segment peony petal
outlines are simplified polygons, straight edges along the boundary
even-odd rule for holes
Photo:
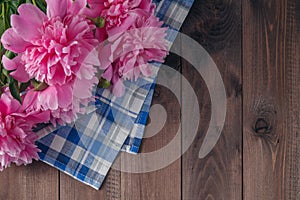
[[[33,104],[36,104],[38,93],[39,92],[32,90],[34,89],[29,89],[31,90],[27,90],[26,96],[25,94],[24,96],[22,104],[22,108],[21,110],[23,111],[29,108],[30,107],[34,107],[34,108],[37,106]]]
[[[100,63],[99,69],[106,69],[110,66],[113,61],[112,55],[113,55],[111,47],[111,45],[107,45],[100,47],[98,51],[100,53],[98,54]]]
[[[81,99],[88,98],[92,97],[91,89],[98,81],[98,79],[96,78],[91,79],[93,80],[80,79],[76,79],[75,83],[74,84],[73,95],[76,97]]]
[[[140,2],[139,8],[145,10],[146,12],[150,12],[152,6],[155,6],[154,2],[152,5],[152,0],[144,0]]]
[[[2,98],[2,94],[0,100],[1,115],[0,116],[3,115],[7,115],[8,113],[8,107],[3,99]],[[1,133],[0,133],[1,136],[3,134]]]
[[[106,30],[103,28],[97,28],[95,33],[95,37],[99,42],[100,43],[104,42],[108,37]]]
[[[19,34],[24,40],[29,42],[40,36],[41,34],[39,31],[40,26],[36,24],[30,23],[32,22],[25,20],[27,19],[22,16],[16,15],[11,15],[11,26],[14,28],[15,32]]]
[[[75,2],[74,0],[68,10],[68,13],[77,14],[81,14],[83,13],[85,9],[87,4],[87,0],[75,0]]]
[[[108,36],[110,37],[116,34],[122,33],[123,32],[129,29],[129,28],[134,22],[138,16],[136,15],[132,15],[130,14],[122,23],[120,26],[116,26],[113,28],[107,30]]]
[[[20,104],[17,100],[13,99],[9,93],[5,93],[3,94],[2,95],[0,101],[5,105],[7,106],[6,113],[2,113],[2,114],[6,114],[7,115],[15,112],[18,111],[21,105]],[[3,111],[1,106],[1,112]]]
[[[130,1],[129,2],[129,6],[132,8],[134,8],[138,6],[144,1],[146,0],[132,0]],[[152,0],[148,0],[146,1],[150,1]]]
[[[45,123],[49,122],[50,118],[50,112],[48,111],[44,111],[42,112],[31,116],[31,121],[37,123]]]
[[[47,20],[47,16],[39,9],[35,6],[31,4],[23,4],[18,8],[18,12],[21,17],[25,19],[30,23],[36,26],[37,27],[42,26],[44,21]]]
[[[27,47],[28,47],[32,44],[31,43],[27,42],[23,39],[22,38],[19,34],[15,32],[13,28],[9,28],[11,29],[7,29],[3,34],[1,38],[1,43],[3,44],[4,48],[13,52],[17,53],[21,53],[25,51]]]
[[[119,97],[123,96],[123,95],[125,91],[125,87],[123,83],[123,82],[124,81],[116,76],[114,76],[113,85],[113,90],[112,90],[114,95],[117,97]]]
[[[4,67],[8,70],[16,70],[12,72],[11,71],[10,75],[17,80],[21,82],[25,82],[29,81],[30,78],[28,74],[25,70],[25,68],[24,64],[21,63],[21,55],[18,55],[18,56],[11,60],[9,59],[5,56],[3,56],[3,59],[2,59]]]
[[[11,131],[15,134],[14,135],[18,136],[18,138],[22,139],[26,138],[27,135],[22,128],[18,127],[13,127],[15,128],[11,127],[7,127],[10,129],[14,129]]]
[[[18,67],[17,66],[14,60],[12,60],[8,59],[5,55],[3,55],[2,60],[3,65],[6,70],[14,70]]]
[[[147,77],[152,76],[153,72],[151,67],[150,64],[146,63],[148,64],[145,64],[139,65],[139,68],[143,75]]]
[[[48,109],[53,110],[57,110],[58,108],[58,100],[56,87],[52,86],[51,86],[46,89],[40,92],[38,96],[38,100],[40,105],[46,110]]]
[[[49,18],[58,17],[64,18],[67,12],[68,1],[66,0],[46,0],[47,4],[47,15]]]
[[[19,81],[24,83],[29,81],[30,79],[29,75],[28,74],[25,70],[25,66],[21,64],[19,64],[17,69],[9,74],[15,79]]]
[[[41,123],[46,123],[50,121],[50,111],[48,110],[44,111],[33,111],[22,117],[27,121],[27,125],[29,125],[30,129],[36,125],[36,124]],[[19,116],[21,116],[20,114]]]
[[[57,91],[59,107],[62,108],[68,108],[70,104],[71,105],[73,100],[72,87],[71,85],[64,85],[60,87],[55,88],[57,89]]]
[[[108,81],[112,81],[111,80],[113,76],[114,71],[113,73],[113,67],[111,66],[109,67],[108,67],[104,73],[103,73],[101,77]]]
[[[48,75],[47,81],[46,79],[47,84],[54,85],[52,84],[57,84],[61,85],[65,83],[67,77],[62,66],[63,65],[57,64],[56,68],[53,68],[53,70],[56,70],[52,73],[54,74],[52,78],[51,76],[51,80],[49,76]]]
[[[90,65],[82,64],[76,75],[78,79],[85,79],[90,80],[94,77],[96,76],[97,70],[94,66]],[[101,71],[98,71],[97,77],[100,72],[101,74]]]
[[[100,16],[101,13],[104,8],[104,5],[102,0],[98,1],[100,0],[89,0],[87,1],[90,8],[86,8],[82,14],[83,14],[92,18],[96,18],[96,17]]]
[[[93,50],[89,52],[87,56],[85,58],[83,62],[83,63],[95,66],[100,66],[100,62],[98,56],[98,51],[95,49],[93,49]]]

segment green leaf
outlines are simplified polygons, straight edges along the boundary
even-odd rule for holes
[[[9,72],[4,68],[2,68],[2,73],[5,77],[9,77]]]
[[[28,1],[24,0],[19,0],[18,3],[18,8],[21,4],[28,3]]]
[[[101,78],[100,78],[98,86],[103,87],[101,88],[108,89],[106,88],[110,87],[111,84],[110,81],[105,80],[107,79]]]
[[[10,1],[9,9],[12,11],[14,11],[15,14],[19,5],[19,2],[15,0],[16,1]]]
[[[1,87],[5,85],[4,80],[3,82],[1,78],[0,80],[0,90],[1,88]]]
[[[46,13],[46,11],[47,5],[45,1],[41,0],[32,0],[33,3],[40,9],[45,13]]]
[[[7,82],[7,74],[5,74],[5,70],[7,72],[4,68],[3,69],[1,65],[0,68],[1,66],[0,76],[1,86],[4,86]]]
[[[105,19],[101,17],[96,17],[98,18],[87,18],[89,19],[97,26],[95,27],[102,28],[105,26]]]
[[[0,77],[1,81],[3,84],[1,85],[6,85],[7,84],[9,79],[10,79],[9,73],[5,68],[1,66],[1,70],[0,73],[1,71]]]
[[[2,35],[6,29],[4,17],[1,16],[0,19],[1,23],[0,24],[0,34],[2,37]]]
[[[1,20],[0,27],[0,34],[2,35],[7,28],[6,25],[6,19],[5,21],[6,16],[4,15],[6,15],[5,10],[6,10],[5,5],[5,3],[1,3],[0,6],[0,12],[1,10],[0,17],[0,22]]]
[[[2,36],[5,30],[5,24],[3,23],[4,21],[2,17],[0,17],[0,38]],[[4,46],[3,48],[1,41],[0,44],[0,58],[1,60],[4,53]],[[1,65],[0,67],[1,69]]]
[[[21,83],[20,86],[20,93],[24,92],[28,87],[29,86],[31,82],[29,81],[25,83]]]
[[[12,78],[10,78],[9,87],[10,91],[12,96],[22,104],[22,100],[21,99],[19,90],[17,81],[16,81]]]
[[[13,59],[16,55],[16,54],[12,52],[7,50],[5,53],[6,57],[10,59]]]
[[[105,19],[104,18],[100,18],[99,21],[99,28],[103,28],[105,25]]]

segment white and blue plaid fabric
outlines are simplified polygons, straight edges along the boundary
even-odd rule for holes
[[[155,79],[159,69],[160,63],[152,63],[155,76],[146,78],[142,77],[135,82],[125,81],[125,95],[119,99],[113,96],[109,90],[99,89],[96,92],[96,100],[93,105],[95,108],[92,112],[80,117],[74,124],[66,126],[60,127],[56,130],[45,128],[41,132],[46,132],[45,136],[40,139],[36,143],[41,150],[39,154],[40,160],[56,168],[80,181],[97,189],[99,189],[112,164],[120,151],[121,150],[131,153],[137,153],[141,143],[149,111],[155,84]],[[180,28],[192,5],[193,0],[153,0],[157,5],[156,14],[169,28],[166,39],[170,48]]]

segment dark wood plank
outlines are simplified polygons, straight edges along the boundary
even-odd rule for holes
[[[32,165],[18,167],[14,166],[9,168],[0,173],[0,199],[7,200],[31,200],[36,199],[55,200],[59,200],[59,189],[58,174],[59,172],[55,169],[41,162],[34,162]]]
[[[120,199],[120,189],[121,191],[120,182],[121,178],[120,177],[120,172],[116,170],[112,169],[109,173],[100,190],[97,190],[78,181],[67,175],[63,173],[60,173],[60,200],[82,200],[82,199],[86,200],[115,199]]]
[[[147,173],[136,174],[132,173],[122,172],[121,187],[122,188],[121,199],[126,200],[145,200],[168,199],[177,200],[181,199],[181,160],[179,159],[164,168]],[[143,139],[142,147],[140,151],[141,153],[154,152],[166,146],[175,136],[179,128],[180,118],[180,109],[179,100],[175,96],[168,88],[159,85],[156,86],[152,106],[157,104],[165,108],[167,116],[166,123],[162,126],[162,130],[157,132],[154,130],[158,127],[157,120],[163,121],[161,112],[154,112],[151,117],[149,123],[153,123],[150,129],[151,124],[147,126],[145,134],[147,138]],[[132,161],[129,155],[122,153],[121,160],[122,166],[126,165],[143,170],[149,162],[160,162],[157,160],[149,160],[145,161],[137,160]],[[180,71],[180,58],[174,55],[170,55],[167,60],[166,65],[174,68]],[[180,78],[179,80],[172,76],[172,74],[162,74],[167,76],[169,81],[180,87]],[[165,152],[167,157],[176,152],[180,152],[180,139],[175,141],[177,144],[175,148],[170,152]],[[162,157],[165,155],[156,155]],[[160,73],[165,73],[161,71]]]
[[[300,95],[299,80],[300,82],[299,41],[299,27],[300,23],[298,11],[299,11],[299,0],[278,0],[270,1],[266,0],[260,1],[252,0],[245,0],[243,6],[243,38],[244,85],[243,89],[244,93],[244,112],[243,116],[244,144],[244,198],[249,200],[258,199],[300,199],[299,163],[300,145],[299,131],[300,121],[299,116],[300,105],[299,101]]]
[[[183,62],[183,74],[192,85],[198,98],[201,118],[200,125],[196,138],[191,146],[183,156],[182,161],[182,191],[183,199],[187,200],[202,199],[242,199],[242,154],[241,150],[242,138],[242,102],[241,89],[242,85],[241,62],[241,2],[237,0],[196,0],[192,9],[182,29],[183,33],[189,35],[206,49],[218,67],[224,82],[227,95],[227,113],[226,122],[220,138],[213,150],[203,159],[198,159],[199,151],[207,131],[211,115],[211,102],[206,84],[202,78],[192,65],[187,62]],[[215,77],[212,73],[209,78],[214,81]],[[183,95],[185,94],[186,88],[182,87]],[[187,121],[186,127],[189,121],[194,119],[183,120],[183,122]],[[182,51],[190,51],[183,48]]]

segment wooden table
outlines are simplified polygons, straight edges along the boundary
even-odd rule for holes
[[[144,200],[213,199],[234,200],[232,199],[263,200],[300,199],[300,59],[300,0],[196,0],[194,5],[181,31],[190,36],[201,44],[210,54],[219,68],[225,84],[227,95],[227,114],[225,126],[222,135],[214,149],[203,159],[198,159],[198,153],[209,124],[211,112],[211,104],[207,88],[202,78],[189,63],[178,56],[170,55],[166,63],[181,72],[192,84],[197,94],[200,106],[201,120],[200,127],[196,138],[186,153],[179,159],[167,167],[154,172],[141,174],[133,174],[111,170],[101,190],[97,191],[40,162],[36,162],[26,167],[11,167],[0,174],[0,200],[27,200],[44,199],[79,200],[112,199]],[[156,135],[143,141],[142,152],[149,152],[160,148],[167,144],[175,135],[179,126],[180,118],[179,102],[170,91],[162,86],[157,86],[153,104],[161,104],[167,111],[168,115],[167,122],[163,129]]]

